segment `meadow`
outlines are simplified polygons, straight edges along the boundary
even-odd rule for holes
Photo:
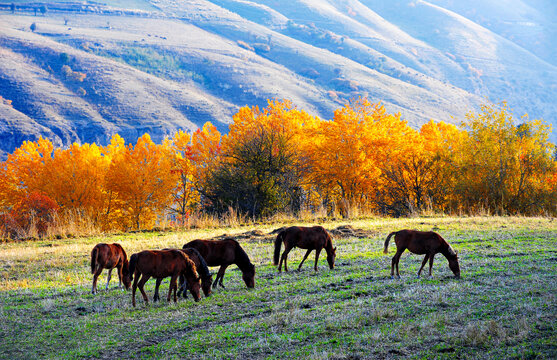
[[[106,270],[99,279],[99,294],[91,295],[90,250],[98,242],[119,242],[129,255],[140,250],[182,246],[185,242],[198,238],[209,238],[225,233],[233,235],[255,230],[267,233],[285,224],[271,224],[190,230],[182,232],[150,232],[103,236],[0,243],[0,359],[73,358],[114,359],[118,358],[261,359],[387,359],[395,358],[557,359],[557,221],[551,218],[501,217],[416,217],[398,219],[378,218],[321,222],[328,230],[346,224],[369,231],[366,237],[334,237],[334,244],[338,247],[336,268],[330,271],[322,252],[317,273],[312,270],[313,253],[300,271],[294,271],[305,252],[297,248],[289,254],[290,273],[278,273],[272,262],[272,237],[247,237],[240,241],[257,269],[255,290],[246,288],[236,267],[229,267],[224,279],[225,289],[217,289],[212,296],[195,303],[190,297],[175,304],[164,301],[146,306],[139,296],[137,308],[131,306],[131,293],[117,289],[117,278],[114,274],[109,290],[105,292]],[[462,274],[460,281],[453,277],[443,256],[436,256],[432,277],[415,277],[423,257],[404,253],[400,263],[401,279],[390,279],[390,264],[396,248],[391,241],[388,256],[381,253],[387,233],[403,228],[438,231],[458,252]],[[146,287],[149,297],[153,295],[154,281],[150,280]],[[166,280],[161,287],[163,300],[169,288]]]

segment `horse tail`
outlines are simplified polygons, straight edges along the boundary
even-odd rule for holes
[[[96,269],[96,265],[98,253],[98,248],[95,246],[92,251],[91,254],[91,273],[94,274]]]
[[[275,240],[274,254],[273,259],[273,263],[275,266],[278,265],[281,247],[286,232],[284,230],[280,232],[279,233]]]
[[[391,232],[387,237],[384,244],[384,248],[383,253],[386,254],[388,253],[388,246],[390,239],[392,236],[397,234],[397,232]]]
[[[129,275],[130,281],[132,281],[134,276],[135,270],[137,264],[138,256],[137,254],[132,254],[131,256],[128,264],[129,268]]]

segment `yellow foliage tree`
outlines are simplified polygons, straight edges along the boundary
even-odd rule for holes
[[[400,114],[387,114],[383,105],[379,103],[373,104],[366,99],[361,98],[335,111],[333,120],[322,122],[308,133],[307,151],[311,160],[311,178],[318,190],[323,196],[326,203],[338,205],[341,212],[346,216],[349,208],[353,206],[365,207],[377,201],[385,202],[376,195],[386,181],[381,178],[383,165],[390,161],[396,161],[404,143],[404,136],[412,130],[400,118]]]
[[[465,206],[471,208],[482,206],[497,213],[529,212],[539,207],[550,190],[544,187],[556,167],[553,159],[554,145],[548,142],[550,127],[539,120],[529,121],[526,115],[522,118],[523,123],[519,126],[515,125],[516,120],[505,102],[501,106],[483,105],[480,113],[468,113],[467,122],[462,125],[468,129],[469,137],[458,150],[457,162],[459,171],[455,192]]]
[[[137,229],[150,228],[154,225],[157,215],[162,215],[172,202],[172,193],[178,180],[177,175],[172,173],[172,149],[170,140],[166,140],[160,145],[153,143],[149,135],[145,134],[138,139],[135,146],[129,145],[114,155],[107,174],[106,189],[114,192],[117,198],[122,204],[122,225]]]

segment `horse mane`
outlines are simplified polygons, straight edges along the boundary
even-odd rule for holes
[[[325,229],[323,227],[323,230],[326,235],[326,242],[325,246],[324,246],[327,251],[329,251],[333,250],[332,237],[329,232]]]
[[[187,271],[191,272],[196,279],[199,279],[199,276],[195,264],[187,255],[180,252],[180,254],[184,255],[186,262],[186,271]]]
[[[122,252],[124,256],[124,259],[127,260],[127,255],[124,249],[121,245],[117,243],[113,243],[113,245],[119,248]]]
[[[197,249],[193,248],[188,248],[188,252],[189,251],[191,250],[194,254],[195,253],[199,260],[200,264],[200,270],[198,267],[197,270],[200,274],[202,278],[209,278],[211,275],[206,262],[202,256]]]

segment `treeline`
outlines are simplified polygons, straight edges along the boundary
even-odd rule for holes
[[[234,117],[228,134],[222,136],[210,122],[192,134],[180,131],[160,144],[155,144],[146,133],[133,144],[127,144],[116,134],[107,146],[73,144],[67,149],[56,148],[46,139],[24,143],[0,164],[0,225],[5,234],[16,237],[33,227],[43,234],[53,222],[72,217],[74,222],[92,225],[106,231],[148,229],[171,219],[176,225],[183,224],[192,215],[201,213],[222,214],[233,209],[252,218],[265,218],[280,212],[296,215],[302,212],[326,211],[327,215],[348,217],[364,213],[400,216],[425,211],[464,214],[482,212],[501,214],[556,214],[557,170],[553,145],[548,140],[551,128],[542,121],[522,117],[519,125],[506,106],[484,105],[479,113],[470,113],[462,126],[430,121],[417,130],[412,128],[396,114],[388,114],[380,103],[374,104],[365,99],[359,99],[335,111],[332,121],[322,120],[294,107],[289,101],[270,101],[265,109],[243,107]]]

